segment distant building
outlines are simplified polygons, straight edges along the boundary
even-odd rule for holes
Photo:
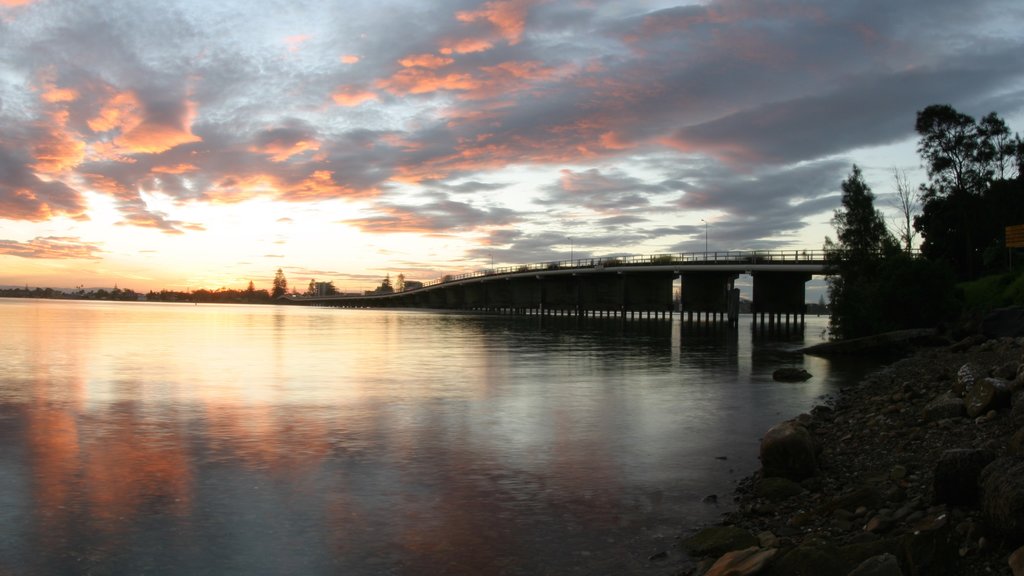
[[[329,296],[334,295],[338,292],[334,286],[333,281],[327,282],[314,282],[312,288],[313,296]]]
[[[404,280],[403,285],[402,291],[406,291],[411,290],[418,289],[423,287],[423,282],[419,281],[408,280]]]

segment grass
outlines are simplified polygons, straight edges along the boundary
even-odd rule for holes
[[[1002,274],[983,277],[973,281],[958,284],[957,288],[962,293],[966,311],[982,312],[996,308],[1013,305],[1024,305],[1024,273],[1016,271]]]

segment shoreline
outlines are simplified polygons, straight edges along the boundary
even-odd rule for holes
[[[865,376],[859,383],[841,389],[830,405],[821,405],[786,422],[787,438],[801,436],[812,462],[801,461],[800,447],[787,446],[783,465],[765,466],[742,479],[734,490],[731,508],[720,521],[679,542],[687,561],[679,573],[688,575],[901,574],[941,575],[1012,574],[1007,558],[1020,546],[1024,528],[1024,477],[1015,483],[1021,490],[994,483],[992,469],[986,471],[987,490],[977,488],[982,469],[993,461],[1012,468],[1024,442],[1024,433],[1013,436],[1024,422],[1024,374],[1018,377],[1024,339],[1003,338],[986,340],[975,338],[950,346],[922,348]],[[770,441],[762,441],[762,465],[779,461],[765,448]],[[990,397],[988,405],[980,406],[982,396]],[[1000,518],[999,509],[1010,511]],[[873,567],[884,571],[860,571]]]

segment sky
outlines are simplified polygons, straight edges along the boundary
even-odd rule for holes
[[[789,0],[631,1],[561,0],[188,1],[0,0],[0,285],[131,288],[137,291],[270,287],[276,269],[282,269],[292,287],[328,280],[345,292],[373,288],[387,275],[423,280],[486,268],[576,258],[714,250],[819,249],[829,233],[841,183],[856,162],[889,215],[894,169],[905,171],[912,185],[925,181],[913,129],[916,111],[940,102],[977,117],[996,110],[1016,132],[1024,129],[1024,7],[1020,0],[804,1]]]

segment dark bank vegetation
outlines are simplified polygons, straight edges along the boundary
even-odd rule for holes
[[[915,127],[919,135],[918,151],[929,178],[915,194],[897,174],[897,195],[904,224],[898,223],[894,234],[874,205],[875,197],[856,165],[842,185],[842,202],[833,219],[837,239],[826,238],[825,247],[829,254],[828,282],[831,302],[830,334],[835,339],[855,338],[901,329],[931,327],[957,318],[963,312],[975,313],[1005,304],[1024,304],[1024,280],[1010,269],[1013,256],[1005,243],[1005,228],[1024,223],[1024,146],[1019,135],[1011,135],[1005,123],[994,111],[978,121],[946,105],[932,105],[918,112]],[[911,250],[913,236],[921,237],[920,255]],[[915,210],[920,198],[920,214]]]

